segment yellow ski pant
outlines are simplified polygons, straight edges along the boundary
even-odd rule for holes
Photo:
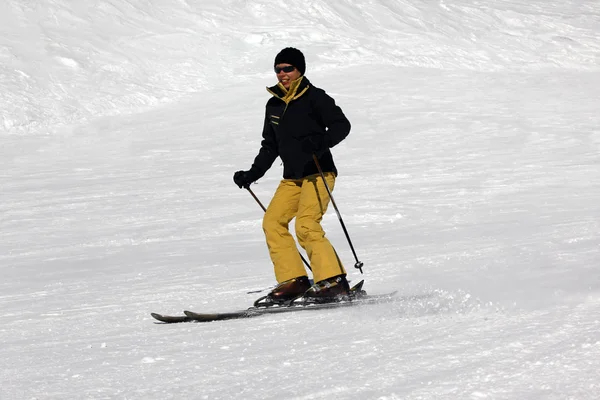
[[[271,259],[274,265],[276,279],[279,283],[294,278],[307,275],[295,241],[289,230],[289,223],[295,218],[295,232],[299,243],[305,250],[309,258],[315,282],[323,280],[346,272],[333,247],[326,237],[321,225],[321,221],[329,203],[330,199],[320,174],[314,174],[301,179],[285,179],[281,181],[266,211],[263,221],[263,228]],[[329,188],[333,190],[336,174],[329,172],[324,174]]]

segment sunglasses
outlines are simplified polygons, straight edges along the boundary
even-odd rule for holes
[[[274,71],[278,74],[282,71],[286,73],[288,73],[293,72],[296,68],[293,66],[287,66],[283,67],[274,67]]]

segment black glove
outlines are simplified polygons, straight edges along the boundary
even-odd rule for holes
[[[304,153],[313,154],[320,156],[329,148],[325,144],[324,137],[321,135],[313,135],[315,136],[310,136],[304,139],[301,144],[302,146],[302,150]]]
[[[241,189],[242,188],[249,188],[250,184],[252,184],[256,179],[255,175],[251,170],[249,171],[238,171],[234,173],[233,180],[236,185]]]

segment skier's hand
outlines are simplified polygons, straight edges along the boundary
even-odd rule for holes
[[[254,181],[253,177],[250,171],[243,171],[241,170],[234,173],[233,178],[234,183],[241,189],[244,188],[249,188],[250,184],[254,182]]]
[[[315,136],[310,136],[304,139],[301,144],[303,152],[309,154],[314,154],[318,156],[322,155],[327,150],[327,146],[325,145],[325,141],[323,136],[319,135],[313,135]]]

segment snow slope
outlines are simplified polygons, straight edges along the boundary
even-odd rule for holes
[[[600,392],[600,115],[600,4],[596,1],[559,2],[541,1],[318,1],[275,3],[263,1],[48,1],[41,3],[7,0],[0,4],[0,233],[1,399],[184,399],[321,399],[335,397],[342,399],[597,399]],[[277,51],[289,44],[301,48],[307,56],[307,77],[334,96],[354,125],[350,137],[333,150],[340,173],[334,195],[366,273],[349,272],[353,282],[366,278],[366,289],[374,294],[398,289],[398,300],[393,304],[206,324],[156,325],[148,312],[178,313],[183,309],[220,311],[247,307],[256,296],[245,293],[274,283],[260,226],[262,211],[250,196],[231,183],[232,172],[249,166],[258,149],[267,85],[273,84],[272,61]],[[355,263],[333,210],[324,219],[325,230],[350,270]],[[278,162],[252,189],[266,205],[282,174]]]
[[[8,134],[38,134],[58,132],[100,116],[111,116],[151,109],[163,103],[177,100],[192,93],[203,93],[223,87],[234,77],[236,83],[267,77],[272,55],[288,42],[302,44],[314,72],[340,66],[385,64],[400,66],[493,71],[559,68],[595,70],[598,65],[597,2],[530,2],[493,1],[474,3],[467,1],[433,4],[416,1],[327,2],[323,1],[291,2],[284,7],[265,1],[209,1],[197,2],[156,0],[150,1],[94,1],[52,0],[39,4],[14,0],[5,0],[0,6],[0,29],[3,39],[0,44],[2,96],[0,106],[4,111],[0,127]]]

